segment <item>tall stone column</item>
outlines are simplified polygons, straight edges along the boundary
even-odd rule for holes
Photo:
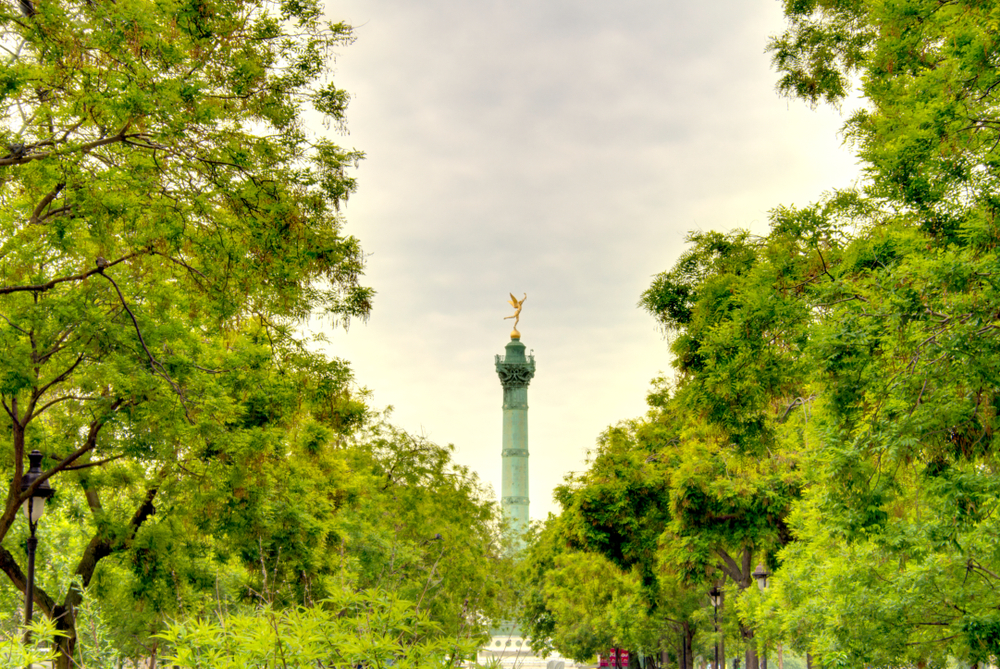
[[[510,342],[505,347],[505,355],[496,355],[496,367],[503,389],[502,509],[516,536],[520,536],[527,529],[529,521],[528,407],[527,398],[528,386],[535,373],[534,355],[525,356],[525,347],[520,341],[520,335],[515,331]]]

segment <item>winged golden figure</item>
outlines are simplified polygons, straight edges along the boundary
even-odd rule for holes
[[[514,327],[515,331],[518,323],[523,304],[526,300],[526,292],[522,299],[518,300],[513,294],[510,294],[510,300],[507,302],[514,307],[515,313],[510,316],[504,317],[504,319],[515,319]]]

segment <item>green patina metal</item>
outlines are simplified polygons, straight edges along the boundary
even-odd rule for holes
[[[528,415],[527,391],[528,386],[535,373],[534,355],[525,355],[525,346],[517,339],[512,339],[505,347],[506,355],[497,355],[495,364],[503,389],[503,395],[502,508],[514,531],[520,535],[527,529],[529,520]]]

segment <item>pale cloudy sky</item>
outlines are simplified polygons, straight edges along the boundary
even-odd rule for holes
[[[493,360],[509,340],[508,293],[528,294],[519,329],[537,360],[537,373],[530,387],[531,516],[539,519],[556,508],[550,493],[567,472],[583,469],[586,452],[606,426],[644,413],[649,380],[671,368],[668,347],[649,316],[635,306],[653,275],[672,266],[689,230],[767,229],[767,210],[781,204],[807,204],[831,188],[849,185],[856,176],[854,159],[837,134],[843,120],[837,112],[778,98],[765,44],[783,26],[779,0],[505,0],[328,0],[328,17],[357,25],[357,42],[340,53],[334,80],[353,95],[345,144],[368,154],[357,173],[360,187],[346,207],[348,227],[370,255],[366,279],[378,292],[370,322],[327,332],[329,353],[351,361],[359,382],[372,390],[375,405],[393,405],[396,424],[457,448],[455,457],[499,491],[502,393]]]

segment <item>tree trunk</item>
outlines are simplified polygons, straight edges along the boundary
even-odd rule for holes
[[[759,662],[755,647],[752,642],[752,636],[751,641],[748,645],[746,653],[746,669],[759,669]]]
[[[73,669],[76,664],[73,659],[75,653],[77,641],[75,614],[72,605],[68,606],[58,605],[53,610],[57,632],[66,636],[55,635],[52,641],[52,646],[57,649],[58,654],[54,663],[54,669]]]
[[[695,669],[695,664],[693,654],[693,646],[694,630],[692,626],[685,622],[682,627],[681,644],[681,669]]]

